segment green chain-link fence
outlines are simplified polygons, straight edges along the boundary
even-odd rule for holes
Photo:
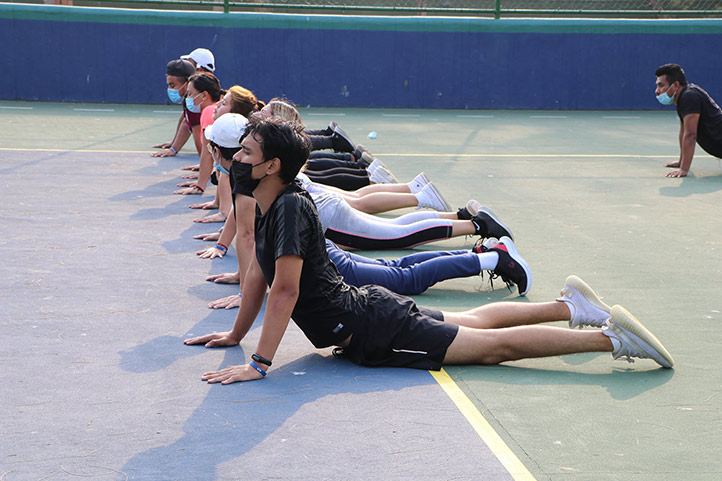
[[[50,3],[80,6],[99,6],[133,8],[218,10],[226,12],[233,11],[250,11],[293,13],[370,14],[479,16],[508,17],[598,17],[621,18],[667,18],[722,17],[722,1],[718,0],[433,0],[218,0],[98,0],[94,1],[74,0],[30,0],[22,3]]]

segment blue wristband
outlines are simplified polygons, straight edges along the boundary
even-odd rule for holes
[[[253,360],[248,364],[256,370],[264,377],[267,375],[267,372],[260,368]]]
[[[216,249],[221,250],[225,255],[227,252],[227,248],[219,244],[216,244],[215,247]]]
[[[174,154],[178,154],[178,151],[172,146],[169,147],[169,148]]]
[[[238,296],[241,297],[242,297],[242,292],[239,291]]]

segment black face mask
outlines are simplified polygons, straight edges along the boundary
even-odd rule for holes
[[[244,163],[236,161],[232,163],[231,170],[231,183],[234,187],[237,186],[252,193],[257,188],[261,181],[266,175],[259,179],[252,179],[252,168],[268,161],[268,160],[256,164]]]

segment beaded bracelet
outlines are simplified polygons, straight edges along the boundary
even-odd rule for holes
[[[204,193],[204,188],[203,188],[199,185],[197,183],[190,186],[196,188],[202,192],[200,193]]]

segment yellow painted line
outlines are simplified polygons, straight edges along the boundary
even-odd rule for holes
[[[497,433],[469,399],[445,371],[442,368],[439,372],[430,371],[435,379],[460,410],[483,441],[516,481],[535,481],[534,477]]]
[[[464,154],[442,153],[438,154],[428,153],[374,153],[374,156],[380,157],[385,156],[408,157],[470,157],[493,158],[678,158],[680,155],[647,155],[625,154],[526,154],[522,153],[518,154]],[[704,157],[703,155],[698,157]]]
[[[139,151],[125,150],[113,150],[107,149],[103,150],[81,149],[55,149],[39,148],[35,149],[31,148],[1,148],[0,146],[0,151],[14,151],[37,152],[76,152],[99,153],[144,153],[149,154],[155,151],[159,151],[161,149],[151,149]],[[190,151],[187,153],[191,153]]]
[[[646,155],[624,154],[513,154],[466,154],[444,153],[435,154],[423,153],[374,153],[379,157],[444,157],[483,158],[653,158],[678,158],[678,155]],[[4,148],[0,147],[0,151],[72,152],[107,153],[151,153],[160,149],[151,149],[138,151],[130,150],[114,150],[108,149],[102,150],[80,149],[14,148]],[[713,158],[710,156],[700,155],[696,155],[697,158]]]

